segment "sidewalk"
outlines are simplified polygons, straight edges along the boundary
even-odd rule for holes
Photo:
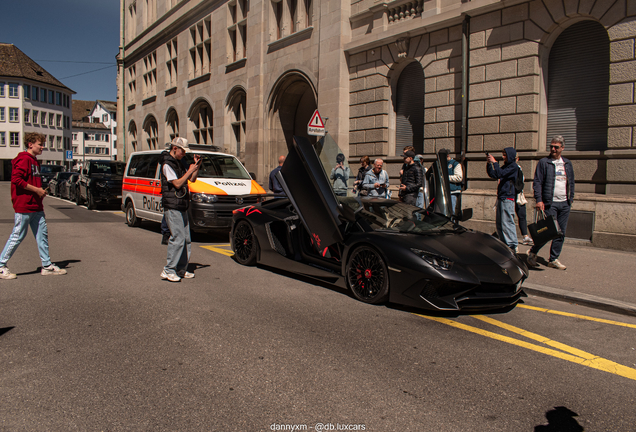
[[[549,244],[543,247],[538,254],[538,262],[540,266],[536,268],[529,267],[529,277],[522,285],[527,294],[558,299],[622,314],[636,316],[636,253],[596,248],[589,246],[582,246],[566,242],[559,259],[568,269],[564,271],[547,267],[547,262],[549,255]],[[525,261],[530,246],[519,245],[519,256]]]

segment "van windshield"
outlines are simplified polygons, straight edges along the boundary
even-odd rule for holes
[[[228,155],[219,155],[202,154],[198,155],[202,158],[202,165],[197,176],[200,178],[226,178],[251,180],[250,176],[243,166],[235,157]],[[192,154],[186,154],[185,158],[186,160],[186,167],[193,163],[194,159]]]

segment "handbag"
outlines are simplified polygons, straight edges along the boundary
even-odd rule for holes
[[[550,241],[562,236],[563,234],[558,223],[552,215],[546,216],[544,210],[540,211],[541,217],[539,219],[539,212],[535,211],[535,222],[529,225],[528,226],[528,230],[533,240],[535,246],[542,246]]]
[[[517,193],[516,202],[519,206],[526,205],[528,202],[524,195],[523,191],[518,194]]]

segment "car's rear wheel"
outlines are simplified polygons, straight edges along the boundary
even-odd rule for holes
[[[250,223],[243,220],[238,223],[235,228],[233,234],[233,241],[235,256],[239,263],[246,266],[253,266],[256,262],[258,250],[258,241],[255,235],[252,227]]]
[[[357,299],[363,302],[373,304],[378,304],[386,302],[389,296],[389,280],[387,267],[382,257],[374,248],[367,246],[361,246],[354,250],[348,261],[346,269],[346,275],[348,284],[352,292]]]
[[[131,227],[136,227],[140,226],[141,220],[137,218],[135,210],[132,202],[129,201],[126,206],[126,223]]]

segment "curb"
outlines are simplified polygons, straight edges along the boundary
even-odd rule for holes
[[[527,294],[564,301],[573,302],[582,305],[623,315],[636,316],[636,304],[629,303],[577,292],[564,290],[530,283],[531,284],[523,284],[522,288]]]

